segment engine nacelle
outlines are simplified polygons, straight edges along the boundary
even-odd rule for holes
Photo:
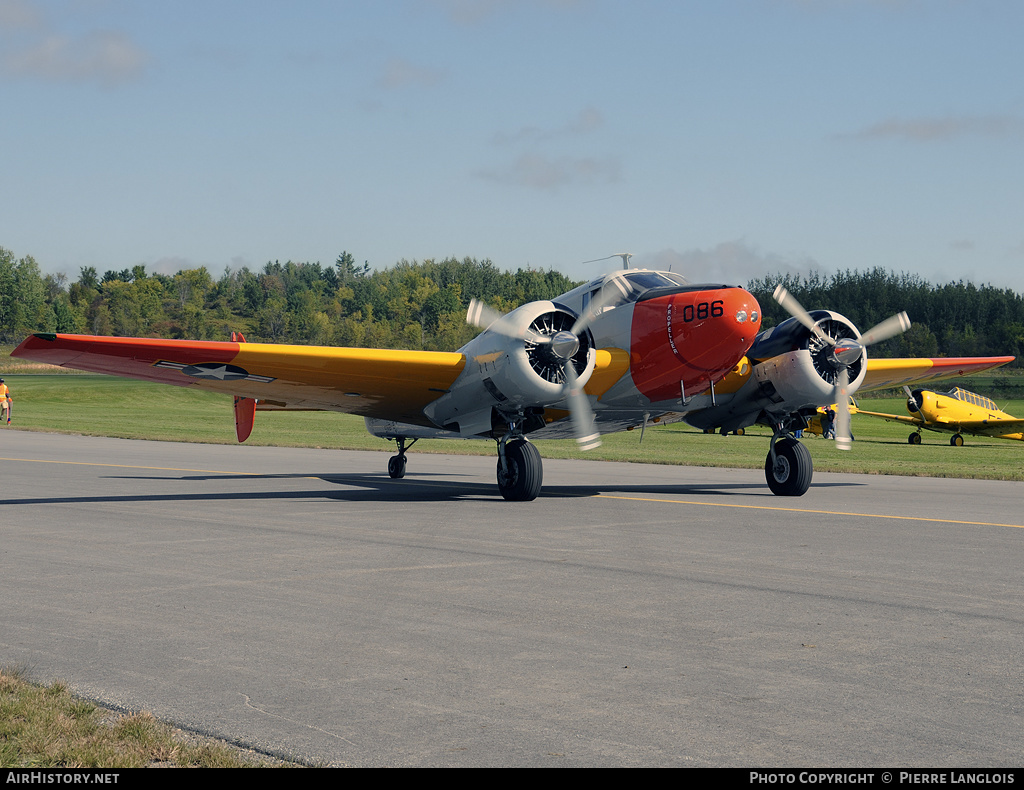
[[[753,377],[757,384],[757,400],[766,411],[790,413],[833,403],[840,369],[834,362],[833,345],[823,341],[798,321],[791,318],[759,336],[749,351],[747,356],[753,361]],[[836,341],[856,340],[861,336],[855,326],[843,316],[831,311],[820,310],[809,313],[824,333]],[[848,367],[848,390],[851,395],[862,383],[866,374],[866,352],[862,352],[859,358]]]
[[[821,340],[795,319],[789,319],[759,335],[746,354],[751,364],[751,373],[730,398],[720,405],[700,409],[686,416],[686,421],[695,427],[706,430],[720,428],[729,432],[752,425],[768,416],[769,425],[782,421],[790,415],[809,412],[834,402],[840,368],[832,361],[835,357],[832,345]],[[813,318],[827,335],[838,341],[859,338],[859,332],[848,319],[834,312],[821,310],[810,312]],[[848,368],[848,393],[853,394],[862,383],[866,374],[866,352]]]
[[[553,352],[550,344],[542,342],[543,338],[570,331],[578,318],[573,313],[547,300],[525,304],[503,317],[460,350],[466,356],[466,366],[450,390],[428,406],[424,414],[438,426],[465,435],[491,434],[492,430],[492,415],[514,415],[553,406],[564,400],[566,392],[563,364],[572,364],[576,373],[579,387],[583,387],[593,373],[596,357],[592,335],[588,330],[578,336],[579,347],[568,363],[563,363]]]

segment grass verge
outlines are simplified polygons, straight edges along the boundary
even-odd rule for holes
[[[12,427],[25,430],[185,442],[236,443],[230,397],[202,391],[96,375],[6,375],[14,400]],[[817,438],[806,438],[817,471],[987,479],[1024,480],[1021,442],[968,436],[962,448],[949,447],[949,434],[925,432],[922,446],[907,445],[910,427],[856,414],[852,426],[856,441],[851,452],[838,451],[833,443]],[[639,430],[604,436],[601,448],[582,454],[571,440],[537,440],[543,457],[741,468],[762,468],[771,432],[755,425],[742,436],[707,435],[682,423],[648,426],[641,443]],[[249,445],[258,445],[392,451],[395,444],[367,435],[361,417],[327,412],[259,412]],[[495,456],[493,441],[426,440],[418,442],[409,454],[438,453]],[[862,402],[866,408],[896,414],[906,413],[903,397]],[[1012,414],[1024,415],[1024,400],[999,404]]]
[[[242,750],[212,739],[195,738],[158,721],[150,713],[118,714],[73,696],[65,685],[59,682],[46,686],[27,682],[19,669],[0,668],[0,768],[105,768],[182,767],[228,768],[282,765],[280,761],[252,757]]]

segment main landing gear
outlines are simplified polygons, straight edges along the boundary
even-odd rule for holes
[[[802,443],[789,434],[777,435],[772,437],[770,448],[765,464],[765,475],[768,486],[775,495],[784,496],[801,496],[809,489],[813,473],[813,465],[810,453]]]
[[[407,463],[406,452],[419,438],[414,438],[407,446],[405,437],[397,437],[395,440],[398,446],[398,455],[392,456],[388,462],[388,470],[389,476],[393,479],[399,479],[405,476]]]
[[[505,501],[531,501],[539,495],[543,480],[542,460],[537,448],[524,437],[520,435],[508,435],[498,441],[497,485]]]
[[[499,491],[504,499],[510,501],[531,501],[537,498],[541,490],[543,481],[543,469],[541,456],[535,445],[529,442],[521,433],[510,432],[498,441],[497,483]],[[388,474],[393,480],[405,477],[407,463],[406,452],[418,439],[414,439],[406,445],[406,437],[395,437],[399,453],[388,460]]]

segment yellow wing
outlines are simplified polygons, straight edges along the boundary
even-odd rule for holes
[[[260,407],[329,410],[429,426],[422,409],[446,391],[464,369],[465,358],[459,353],[302,346],[253,343],[172,340],[52,334],[36,334],[26,339],[11,355],[65,367],[181,386],[192,386],[260,400]]]
[[[924,424],[922,420],[908,415],[896,415],[865,410],[858,406],[851,409],[853,414],[864,415],[883,419],[891,421],[896,421],[919,426]]]
[[[866,377],[858,392],[864,392],[916,384],[971,374],[999,367],[1015,360],[1013,356],[995,357],[918,358],[886,359],[868,358]]]

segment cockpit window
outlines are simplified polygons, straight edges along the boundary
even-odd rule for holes
[[[969,391],[957,387],[947,393],[950,397],[978,406],[982,408],[994,411],[996,408],[994,401]]]
[[[683,276],[664,272],[627,272],[624,277],[636,291],[640,294],[649,289],[672,286],[683,286],[688,283]]]
[[[595,300],[603,288],[611,289],[611,294],[604,305],[604,309],[636,301],[647,291],[655,288],[687,286],[688,282],[683,276],[669,272],[641,271],[632,271],[620,274],[610,275],[601,281],[593,283],[595,287],[590,291],[590,300]]]

